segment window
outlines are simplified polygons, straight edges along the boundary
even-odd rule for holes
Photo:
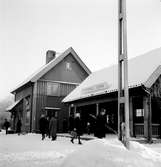
[[[60,84],[60,96],[65,96],[69,94],[76,86],[77,85],[65,84]]]
[[[144,115],[144,109],[136,109],[136,117],[143,117]]]
[[[70,62],[66,62],[66,69],[70,71],[72,70],[71,63]]]
[[[47,85],[47,95],[56,96],[60,95],[59,94],[59,84],[57,83],[48,82]]]
[[[29,124],[30,122],[30,110],[27,110],[26,115],[26,124]]]
[[[52,82],[48,82],[47,85],[47,96],[65,96],[69,94],[76,86],[77,85],[71,84],[62,83]]]
[[[30,108],[30,96],[27,96],[25,99],[25,106],[26,110],[29,110]]]
[[[29,96],[25,97],[25,103],[26,117],[26,122],[24,123],[29,124],[30,122],[30,115],[31,109],[30,111],[31,102],[31,98],[32,97]]]

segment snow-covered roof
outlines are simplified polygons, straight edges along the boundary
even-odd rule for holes
[[[11,93],[15,92],[18,89],[26,84],[30,82],[35,82],[39,79],[50,70],[54,67],[60,62],[67,56],[70,54],[68,53],[71,53],[81,66],[89,75],[91,72],[88,68],[79,57],[76,53],[72,47],[69,48],[64,52],[54,59],[47,64],[46,64],[43,66],[30,76],[23,82],[19,85],[13,90],[12,91]]]
[[[19,104],[22,99],[16,101],[5,109],[7,110],[5,111],[10,111],[18,104]]]
[[[63,102],[69,102],[88,97],[112,92],[117,91],[118,87],[118,65],[114,65],[107,68],[94,72],[90,75],[75,89],[67,96],[63,99]],[[137,87],[141,85],[143,85],[146,87],[150,88],[152,85],[160,75],[161,73],[161,48],[158,48],[145,54],[133,58],[128,61],[128,84],[130,88],[133,87]]]

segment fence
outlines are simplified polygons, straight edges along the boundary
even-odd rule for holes
[[[144,124],[142,123],[138,123],[134,124],[134,132],[135,136],[142,137],[144,136]],[[159,137],[161,132],[159,131],[161,131],[160,128],[160,124],[152,124],[152,137]]]

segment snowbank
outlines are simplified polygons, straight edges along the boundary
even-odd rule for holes
[[[161,154],[152,150],[152,149],[145,147],[145,146],[133,141],[131,141],[130,144],[130,151],[136,152],[141,156],[146,159],[148,159],[158,162],[156,161],[160,162],[160,167],[161,167]]]
[[[60,166],[63,167],[161,167],[161,155],[142,145],[136,142],[131,142],[130,145],[130,150],[128,150],[123,146],[121,142],[120,143],[117,139],[111,140],[101,139],[97,139],[88,142],[83,145],[82,147],[65,158],[63,162]]]

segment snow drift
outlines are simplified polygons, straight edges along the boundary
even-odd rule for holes
[[[130,142],[130,150],[128,150],[123,146],[121,142],[116,139],[112,140],[101,139],[97,139],[88,142],[81,147],[81,148],[67,156],[64,160],[62,164],[59,166],[64,167],[161,167],[161,155],[158,153],[136,142]]]

